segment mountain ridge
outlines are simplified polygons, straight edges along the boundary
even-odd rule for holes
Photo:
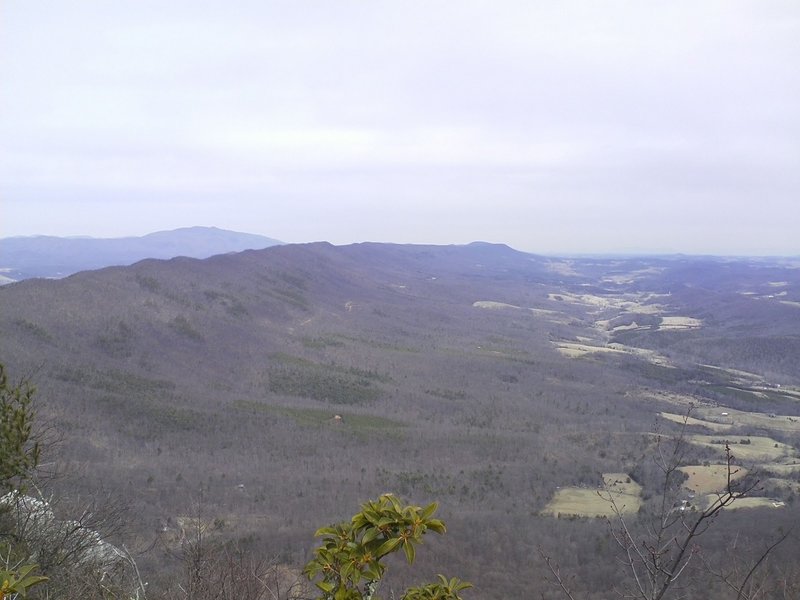
[[[65,277],[76,272],[118,265],[126,265],[148,258],[166,259],[178,256],[187,256],[195,258],[206,258],[213,255],[281,244],[279,240],[259,235],[231,231],[213,227],[201,227],[197,226],[155,232],[142,236],[132,236],[112,238],[38,236],[20,236],[0,239],[0,269],[8,283],[34,277],[53,278]]]

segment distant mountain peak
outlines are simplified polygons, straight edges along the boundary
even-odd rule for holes
[[[474,241],[467,244],[468,247],[479,248],[491,248],[507,250],[518,252],[518,251],[504,243],[499,243],[483,241]]]
[[[159,231],[142,236],[110,238],[39,236],[0,238],[0,270],[5,278],[1,283],[37,277],[52,278],[64,277],[79,271],[96,269],[110,266],[127,265],[149,258],[166,259],[182,256],[201,258],[282,244],[279,240],[259,235],[232,231],[215,227],[194,226],[171,230]]]

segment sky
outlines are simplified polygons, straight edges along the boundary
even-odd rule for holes
[[[483,239],[538,253],[670,253],[799,255],[800,243],[800,1],[756,1],[324,0],[113,0],[0,0],[0,236],[41,235],[119,237],[200,224],[260,234],[290,242],[326,240],[338,244],[366,241],[449,244]]]

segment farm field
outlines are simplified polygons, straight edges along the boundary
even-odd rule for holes
[[[691,435],[686,438],[691,443],[714,449],[724,454],[726,440],[730,444],[731,450],[738,460],[745,463],[751,462],[766,463],[791,464],[799,459],[796,450],[791,446],[777,441],[769,437],[757,436],[734,436],[729,440],[717,435]]]
[[[746,509],[769,508],[773,509],[782,508],[786,506],[785,502],[775,498],[759,497],[745,497],[738,500],[725,509],[728,510],[739,510]],[[710,506],[718,497],[712,494],[704,498],[705,503],[704,507]]]
[[[613,517],[617,511],[622,514],[632,514],[637,512],[641,504],[641,486],[624,473],[603,473],[604,488],[590,489],[579,487],[568,487],[557,490],[555,496],[542,512],[542,514],[555,516],[570,515],[586,517]]]
[[[728,428],[744,426],[787,432],[800,432],[800,418],[793,416],[744,411],[725,407],[712,408],[700,407],[693,412],[697,417],[698,424],[702,424],[713,429],[717,426],[724,426]],[[721,415],[724,411],[727,415]]]
[[[727,465],[688,465],[680,468],[681,471],[687,474],[688,478],[683,486],[696,493],[703,494],[707,494],[724,490],[726,486],[727,478]],[[731,477],[732,481],[740,479],[748,473],[748,470],[744,468],[735,468],[731,473]]]
[[[714,431],[726,431],[730,430],[732,426],[729,424],[715,422],[673,413],[661,412],[663,413],[659,413],[661,417],[675,423],[681,424],[685,424],[688,426],[701,426]]]
[[[547,296],[551,301],[571,303],[596,309],[620,309],[626,312],[633,312],[641,314],[660,314],[665,308],[661,305],[649,302],[656,296],[646,293],[627,293],[612,295],[600,296],[589,294],[566,293],[552,293]]]
[[[695,329],[699,328],[703,325],[702,320],[694,318],[681,316],[665,316],[661,318],[661,322],[658,326],[658,330],[678,330]]]

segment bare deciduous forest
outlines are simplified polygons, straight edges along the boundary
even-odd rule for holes
[[[672,257],[559,259],[522,253],[502,245],[424,246],[365,244],[338,247],[319,243],[275,247],[200,260],[183,258],[84,272],[59,280],[30,280],[0,287],[0,362],[36,384],[37,426],[46,433],[37,485],[44,496],[62,499],[52,510],[66,519],[92,505],[91,515],[111,515],[91,527],[134,558],[150,598],[186,597],[187,564],[216,565],[220,577],[236,568],[264,569],[288,598],[315,545],[314,530],[350,517],[360,504],[387,491],[421,506],[438,500],[448,535],[429,539],[412,570],[397,561],[381,592],[386,596],[443,572],[474,583],[464,598],[563,598],[544,556],[553,557],[576,599],[609,599],[631,579],[607,522],[618,523],[615,504],[638,541],[654,514],[700,514],[726,486],[726,443],[734,457],[735,485],[749,494],[720,512],[695,549],[674,596],[698,599],[737,598],[732,582],[741,582],[769,546],[784,537],[749,580],[751,598],[797,598],[800,501],[800,260]],[[657,456],[678,435],[684,445],[669,491]]]

